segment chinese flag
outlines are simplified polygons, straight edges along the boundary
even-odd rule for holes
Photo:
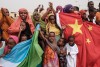
[[[77,56],[77,67],[100,67],[100,36],[99,38],[100,34],[100,26],[94,24],[89,22],[82,22],[82,20],[80,16],[81,15],[76,14],[72,13],[74,14],[59,13],[57,17],[57,19],[59,19],[61,26],[67,26],[65,30],[64,31],[64,36],[67,40],[68,36],[73,35],[75,36],[75,43],[77,44],[79,51],[78,55]]]

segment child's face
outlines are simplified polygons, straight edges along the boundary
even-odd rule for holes
[[[69,45],[73,45],[74,43],[74,38],[70,38],[69,41]]]
[[[25,30],[26,28],[26,26],[24,22],[21,22],[20,26],[22,30]]]
[[[16,45],[15,41],[11,38],[8,39],[8,44],[7,44],[10,49],[11,47],[11,49]]]
[[[58,44],[58,46],[64,46],[64,39],[59,39]]]
[[[55,34],[53,33],[49,33],[49,40],[52,44],[55,40]]]
[[[22,43],[22,41],[26,41],[27,40],[27,36],[22,36],[21,41]]]

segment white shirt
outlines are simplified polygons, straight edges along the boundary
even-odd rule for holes
[[[76,44],[73,45],[75,46],[70,46],[67,42],[66,46],[67,50],[67,56],[66,55],[67,63],[67,67],[76,67],[76,61],[78,52],[78,48]],[[70,53],[70,55],[68,55],[69,51]]]

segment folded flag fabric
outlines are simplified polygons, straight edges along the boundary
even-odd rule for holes
[[[24,60],[24,61],[19,64],[18,67],[39,67],[37,66],[41,63],[42,59],[43,50],[41,48],[38,43],[38,36],[39,30],[38,32],[40,25],[38,24],[36,28],[36,32],[35,30],[32,40],[32,44],[31,42],[32,46],[31,44],[29,52],[27,56]],[[41,67],[42,67],[42,66],[41,65]]]
[[[5,67],[35,67],[39,65],[41,63],[42,59],[43,50],[41,48],[38,43],[38,39],[39,29],[40,25],[37,25],[36,29],[32,38],[32,39],[22,42],[18,44],[12,49],[10,53],[3,58],[0,59],[0,66]]]

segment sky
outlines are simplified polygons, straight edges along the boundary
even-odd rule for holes
[[[3,7],[5,7],[9,9],[9,11],[13,12],[17,12],[20,8],[26,8],[29,12],[33,12],[36,7],[40,4],[43,4],[45,9],[48,7],[48,2],[52,2],[54,7],[55,9],[57,5],[60,5],[64,7],[66,4],[71,4],[77,6],[79,6],[81,10],[82,9],[87,9],[87,2],[90,1],[94,1],[95,6],[97,9],[99,2],[100,4],[100,0],[0,0],[0,8]]]

